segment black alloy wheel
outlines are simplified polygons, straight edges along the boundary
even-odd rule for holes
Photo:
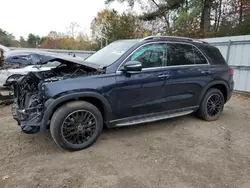
[[[81,150],[87,148],[93,144],[97,140],[101,133],[103,128],[103,118],[101,113],[96,106],[90,103],[83,101],[73,101],[65,104],[58,108],[52,117],[50,125],[50,131],[53,138],[57,145],[64,149],[72,151]]]
[[[201,119],[208,121],[214,121],[218,119],[222,112],[224,108],[224,105],[225,101],[224,96],[220,90],[216,88],[210,88],[205,94],[200,104],[197,114]]]
[[[217,115],[221,110],[223,106],[223,101],[221,97],[218,93],[215,93],[213,94],[208,98],[207,103],[207,111],[208,115],[212,117]]]
[[[72,144],[81,144],[89,140],[93,135],[96,129],[97,123],[97,121],[95,117],[91,112],[84,110],[77,110],[68,115],[65,119],[61,128],[63,138],[69,143]]]

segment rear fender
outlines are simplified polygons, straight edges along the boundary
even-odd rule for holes
[[[228,84],[224,81],[222,80],[218,80],[210,82],[204,89],[203,89],[199,98],[199,104],[200,104],[202,100],[209,88],[214,87],[212,86],[220,84],[224,86],[225,86],[227,91],[227,95],[228,95],[230,91],[229,88]],[[228,100],[226,99],[225,99],[226,101]]]

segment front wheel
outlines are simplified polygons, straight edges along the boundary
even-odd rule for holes
[[[92,145],[98,138],[102,131],[103,127],[103,119],[101,114],[99,110],[93,105],[87,102],[81,101],[74,101],[65,104],[58,109],[53,115],[50,126],[50,131],[53,138],[57,145],[58,145],[64,149],[73,151],[76,150],[81,150],[86,148]]]
[[[224,107],[225,100],[223,95],[221,91],[215,88],[210,88],[212,89],[209,89],[202,100],[202,101],[199,108],[198,113],[197,113],[200,118],[207,121],[214,121],[218,119],[222,112]]]

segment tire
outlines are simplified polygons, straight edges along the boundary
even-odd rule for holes
[[[218,119],[221,114],[223,110],[225,101],[224,96],[221,91],[215,88],[212,88],[208,90],[202,100],[198,111],[197,114],[201,119],[208,121],[214,121]],[[208,110],[208,105],[209,105],[212,103],[208,101],[211,100],[211,96],[214,100],[215,96],[220,98],[220,105],[216,105],[221,107],[215,111],[217,111],[217,113],[213,114],[212,112]],[[213,102],[212,106],[213,105],[216,103],[218,104],[217,102]]]
[[[98,109],[93,105],[87,102],[83,101],[74,101],[65,104],[57,109],[55,113],[53,114],[50,125],[50,130],[52,137],[57,145],[67,150],[71,151],[75,151],[84,149],[90,147],[97,140],[101,133],[103,128],[103,120],[102,115]],[[86,124],[87,119],[91,119],[92,128],[89,128],[90,123]],[[86,133],[94,133],[90,136],[86,137]],[[74,139],[78,140],[76,144]],[[92,130],[94,126],[94,130]],[[82,140],[86,139],[86,141]],[[82,141],[82,143],[78,143]]]

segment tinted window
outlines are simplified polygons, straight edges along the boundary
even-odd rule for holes
[[[196,47],[192,46],[193,47],[194,57],[195,64],[207,64],[207,61],[203,54],[199,51]]]
[[[212,60],[214,64],[226,64],[226,62],[219,49],[215,47],[207,45],[202,47],[203,50]]]
[[[166,52],[167,44],[149,44],[140,48],[133,53],[127,61],[138,61],[142,63],[142,67],[145,68],[157,67],[161,67],[166,65]]]
[[[207,64],[207,62],[205,58],[198,49],[192,46],[193,45],[174,43],[169,43],[167,49],[167,66],[187,65],[200,64]]]

